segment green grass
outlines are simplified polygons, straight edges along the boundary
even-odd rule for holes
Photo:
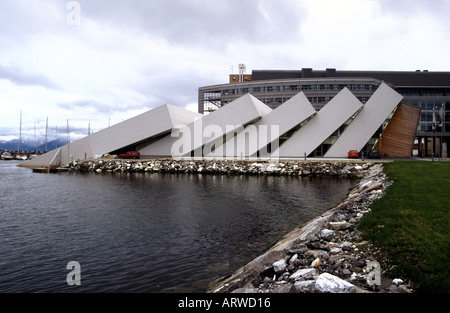
[[[381,254],[387,258],[387,262],[380,262],[391,278],[400,278],[409,280],[416,292],[450,293],[450,238],[449,229],[450,207],[450,162],[424,162],[400,161],[385,164],[384,170],[390,180],[395,182],[388,188],[386,195],[371,205],[372,212],[359,224],[366,240],[370,240],[381,250]]]

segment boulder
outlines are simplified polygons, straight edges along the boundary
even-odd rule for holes
[[[345,230],[351,227],[352,225],[350,223],[343,221],[339,221],[341,222],[330,222],[330,227],[335,230]]]
[[[383,184],[381,183],[376,183],[372,184],[365,189],[366,192],[369,192],[373,190],[378,190],[383,188]]]
[[[329,258],[329,254],[326,251],[322,250],[309,250],[303,254],[307,257],[320,258],[326,260]]]
[[[329,250],[331,251],[329,253],[332,255],[336,255],[340,253],[342,253],[342,249],[338,247],[335,247]]]
[[[294,264],[295,262],[298,258],[298,254],[294,254],[289,260],[289,264]]]
[[[294,285],[292,284],[283,284],[272,290],[271,293],[291,293],[293,291]]]
[[[400,285],[404,284],[404,281],[400,279],[395,279],[391,282],[396,285]]]
[[[331,240],[335,233],[335,231],[327,229],[323,229],[320,233],[321,238],[328,241]]]
[[[354,285],[336,276],[332,275],[328,273],[323,273],[317,278],[316,282],[315,287],[318,292],[325,293],[351,293],[355,292],[356,288]]]
[[[278,274],[284,272],[286,268],[286,261],[283,259],[280,260],[272,264],[274,271]]]
[[[294,283],[294,287],[296,292],[303,293],[311,293],[315,292],[315,281],[313,280],[310,280],[306,281],[298,281]]]
[[[320,258],[316,258],[311,264],[311,267],[315,268],[319,268],[321,264],[321,260]]]
[[[297,271],[289,277],[289,279],[294,280],[298,279],[298,278],[315,276],[316,274],[316,269],[314,268],[308,268],[304,269],[301,269]]]
[[[234,290],[230,293],[257,293],[258,291],[258,289],[254,287],[251,283],[249,283],[244,286],[240,288]]]

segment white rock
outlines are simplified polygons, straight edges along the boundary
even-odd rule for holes
[[[344,250],[348,249],[347,250],[352,248],[352,243],[347,241],[344,241],[341,245],[341,246]]]
[[[330,226],[335,230],[344,230],[350,228],[352,225],[350,223],[343,221],[339,222],[330,222]]]
[[[320,234],[321,238],[326,239],[324,240],[328,240],[332,238],[332,237],[335,233],[335,231],[327,229],[323,229]]]
[[[293,264],[297,259],[298,258],[298,254],[296,254],[292,256],[289,261],[289,264]]]
[[[366,182],[361,185],[360,184],[359,190],[363,190],[364,189],[370,185],[372,184],[372,180],[371,180],[367,182]]]
[[[253,288],[251,287],[247,288],[243,287],[245,288],[239,288],[231,292],[232,293],[258,293],[258,289],[257,288]]]
[[[286,267],[286,261],[283,259],[272,264],[273,268],[276,274],[277,273],[281,273],[285,271]]]
[[[314,292],[315,288],[315,281],[313,280],[310,280],[306,281],[299,281],[295,282],[294,286],[297,292],[311,293]]]
[[[342,252],[342,249],[338,247],[335,247],[331,249],[329,253],[332,255],[334,255],[338,254]]]
[[[400,279],[394,279],[392,282],[393,284],[400,285],[404,284],[404,281]]]
[[[317,278],[315,287],[317,291],[324,293],[352,293],[357,289],[354,285],[348,282],[328,273],[323,273]]]
[[[297,271],[289,277],[289,279],[294,280],[301,277],[312,276],[316,275],[316,269],[312,268],[308,268],[306,269],[301,269]]]

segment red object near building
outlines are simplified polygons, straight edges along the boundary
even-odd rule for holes
[[[350,150],[348,153],[348,158],[359,158],[359,152],[356,150]]]
[[[140,153],[136,151],[129,151],[124,154],[120,154],[119,157],[119,158],[124,159],[139,159],[140,157]]]

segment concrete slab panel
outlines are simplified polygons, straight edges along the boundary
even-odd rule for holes
[[[154,109],[100,131],[89,136],[89,140],[92,148],[93,155],[99,155],[113,151],[148,139],[165,133],[169,133],[176,124],[188,123],[192,122],[195,118],[201,116],[199,113],[192,112],[169,104],[166,104]]]
[[[198,113],[192,112],[176,106],[166,104],[156,108],[83,138],[30,160],[21,164],[25,167],[33,167],[54,165],[57,161],[60,164],[66,164],[79,159],[94,158],[119,149],[166,134],[170,133],[175,125],[187,124],[193,122],[195,118],[202,116]]]
[[[228,134],[241,131],[243,127],[259,119],[263,116],[272,111],[271,109],[253,96],[248,94],[239,98],[225,106],[207,115],[202,116],[194,122],[184,126],[176,127],[173,133],[140,150],[141,155],[154,156],[190,157],[192,152],[195,151],[195,157],[203,157],[203,146],[208,144],[212,147],[214,142],[219,141]]]
[[[248,125],[245,129],[229,140],[223,145],[222,149],[218,149],[206,156],[210,157],[255,157],[258,151],[264,148],[271,142],[279,140],[279,137],[298,125],[316,113],[314,108],[302,91],[272,111],[268,113],[255,123]]]
[[[349,150],[354,150],[361,151],[378,129],[382,125],[402,99],[402,96],[386,84],[382,83],[363,107],[363,108],[352,122],[337,140],[330,148],[325,155],[325,157],[347,157]]]
[[[275,151],[280,158],[297,158],[304,157],[305,152],[307,156],[313,152],[318,147],[343,124],[362,107],[362,103],[345,87],[311,119],[290,138],[280,146],[279,151]]]

